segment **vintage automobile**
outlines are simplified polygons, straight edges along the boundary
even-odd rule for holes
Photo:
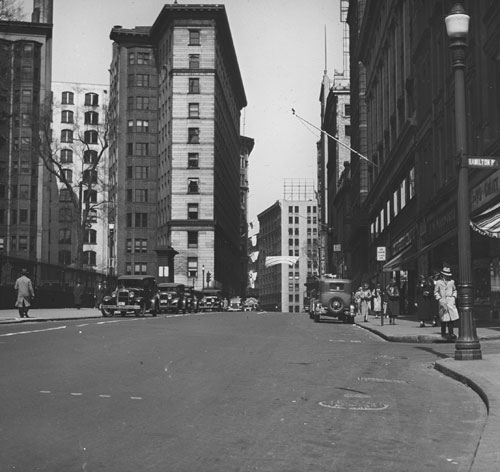
[[[206,289],[201,291],[201,298],[199,302],[199,310],[203,312],[210,311],[219,311],[222,309],[222,305],[220,295],[221,290],[213,289]]]
[[[136,275],[126,275],[118,277],[118,281],[116,289],[109,295],[104,296],[101,307],[102,316],[108,317],[113,316],[117,311],[123,316],[129,313],[133,313],[137,316],[144,316],[148,311],[153,317],[158,315],[160,307],[158,290],[154,276]]]
[[[158,286],[159,296],[160,312],[184,313],[188,310],[188,306],[185,290],[185,285],[180,283],[159,283]]]
[[[306,284],[308,297],[310,301],[309,311],[309,317],[319,323],[322,317],[336,318],[345,323],[354,323],[355,314],[355,310],[352,298],[352,281],[349,279],[344,279],[329,275],[325,275],[307,283]]]

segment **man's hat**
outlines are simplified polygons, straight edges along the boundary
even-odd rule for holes
[[[442,275],[451,277],[452,275],[451,269],[449,268],[450,267],[444,266],[440,272]]]

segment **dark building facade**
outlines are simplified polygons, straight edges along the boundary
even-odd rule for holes
[[[113,204],[111,221],[116,273],[156,273],[161,280],[174,280],[199,289],[207,285],[223,289],[230,294],[239,292],[241,283],[240,262],[240,111],[247,103],[225,10],[221,5],[174,5],[165,5],[152,27],[128,29],[113,27],[110,38],[114,41],[111,74],[110,108],[115,124],[114,142],[110,150],[110,188]],[[210,280],[202,280],[202,276],[210,272]]]
[[[50,98],[52,58],[52,1],[34,1],[33,22],[15,21],[0,21],[0,237],[1,252],[6,256],[39,261],[48,261],[48,249],[51,236],[49,224],[50,200],[50,188],[52,183],[47,172],[39,163],[39,155],[36,149],[40,128],[41,115],[44,105]]]
[[[458,267],[457,226],[457,162],[455,152],[454,80],[444,18],[449,12],[452,2],[435,0],[387,1],[381,9],[379,1],[350,1],[349,20],[351,35],[351,80],[352,144],[374,163],[365,165],[357,159],[352,159],[351,191],[353,199],[359,199],[359,206],[355,204],[354,220],[358,222],[351,238],[352,249],[362,240],[368,249],[365,259],[354,261],[354,276],[363,281],[386,280],[394,275],[407,290],[408,308],[411,304],[418,274],[428,275],[440,269],[443,262],[449,262],[456,276]],[[498,73],[500,34],[500,5],[494,1],[464,1],[463,5],[471,18],[466,56],[466,76],[467,144],[470,155],[480,156],[500,155],[500,84]],[[469,186],[471,218],[478,231],[471,231],[471,246],[475,295],[474,312],[476,316],[498,316],[498,308],[500,247],[498,234],[485,227],[481,214],[488,210],[494,221],[500,215],[494,208],[500,199],[499,173],[490,169],[469,169]],[[376,261],[380,248],[386,253],[385,260]]]

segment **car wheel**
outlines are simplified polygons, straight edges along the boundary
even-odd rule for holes
[[[337,297],[333,297],[329,302],[329,310],[335,314],[337,315],[341,314],[344,310],[345,309],[344,302],[341,298]]]
[[[157,316],[158,312],[158,310],[156,304],[153,304],[151,309],[150,311],[152,316],[155,317]]]
[[[114,313],[114,311],[106,308],[101,308],[101,312],[104,317],[112,317]]]
[[[125,311],[121,311],[120,313],[122,317],[125,317],[127,312]]]
[[[134,312],[136,317],[141,317],[145,316],[145,314],[146,308],[144,303],[143,303],[140,308],[139,310],[135,310]]]
[[[316,321],[316,323],[320,322],[320,315],[319,313],[315,313],[313,317],[315,323]]]

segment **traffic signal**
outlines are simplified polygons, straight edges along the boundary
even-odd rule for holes
[[[209,284],[211,280],[212,277],[210,272],[208,271],[206,275],[206,280],[207,284]]]

